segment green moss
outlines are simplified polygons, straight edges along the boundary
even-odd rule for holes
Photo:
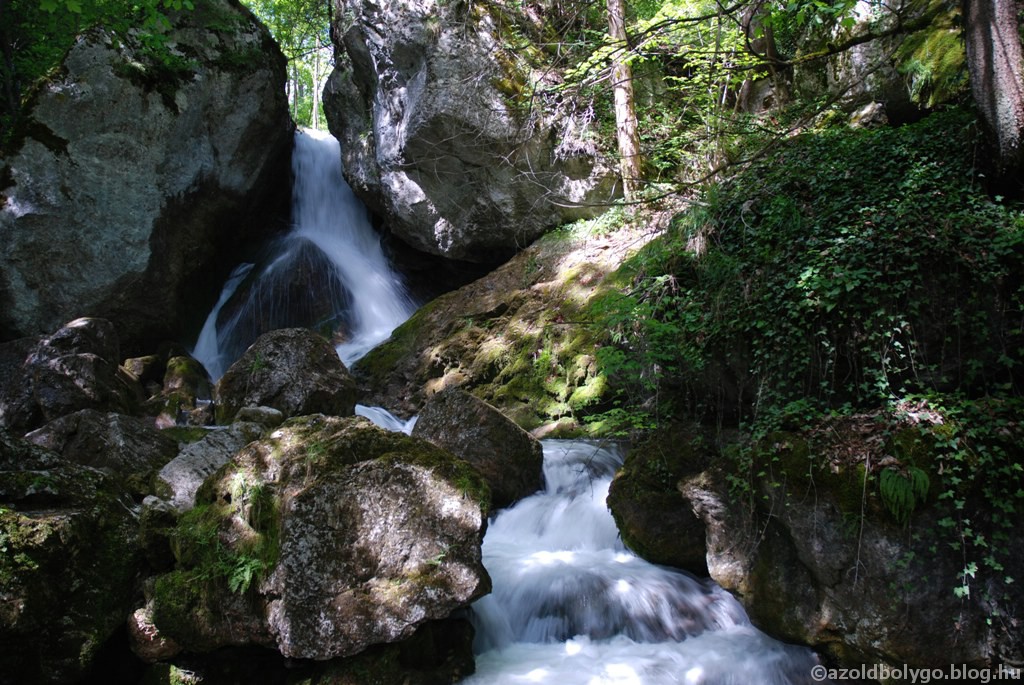
[[[491,494],[489,485],[471,465],[463,460],[454,457],[448,452],[423,441],[402,436],[401,442],[394,451],[380,456],[380,461],[385,464],[392,463],[410,464],[429,470],[443,478],[461,492],[463,496],[471,499],[478,503],[483,511],[489,511],[491,504]]]
[[[173,426],[161,430],[164,434],[177,441],[179,445],[184,444],[191,444],[200,441],[210,434],[210,430],[206,428],[198,426]]]

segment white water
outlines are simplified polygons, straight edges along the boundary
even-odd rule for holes
[[[343,321],[346,338],[336,346],[340,358],[348,366],[390,336],[391,332],[412,314],[414,307],[401,282],[387,260],[365,209],[342,178],[340,147],[336,139],[324,132],[301,130],[296,133],[293,157],[292,229],[268,261],[259,268],[243,264],[233,273],[205,324],[192,353],[216,380],[236,358],[264,330],[294,325],[311,326]],[[229,317],[222,316],[222,311],[247,279],[255,279],[244,292],[245,300],[234,307]],[[296,309],[317,320],[297,321],[290,318]],[[302,275],[303,270],[328,272]],[[297,292],[305,300],[301,303],[295,302]]]
[[[605,502],[611,479],[622,460],[617,452],[586,443],[544,440],[546,489],[499,513],[491,523],[483,544],[483,560],[493,580],[493,592],[472,606],[477,631],[476,674],[463,682],[467,685],[506,685],[529,683],[556,685],[797,685],[814,682],[809,673],[816,660],[809,650],[783,645],[753,628],[737,601],[713,583],[643,561],[623,548]],[[246,306],[259,310],[261,292],[274,289],[282,272],[291,268],[290,255],[314,245],[329,261],[328,281],[337,276],[342,290],[312,293],[333,307],[343,307],[348,337],[337,349],[347,365],[383,340],[412,313],[412,305],[386,260],[363,209],[341,177],[339,144],[331,137],[307,132],[297,133],[294,162],[293,229],[276,254],[262,266],[242,265],[232,274],[193,351],[216,380],[233,360],[237,345],[227,352],[224,343],[241,328]],[[416,418],[404,422],[382,408],[358,406],[357,413],[391,430],[411,432]],[[225,309],[249,279],[250,302]],[[287,321],[288,311],[263,314],[249,318]],[[289,310],[288,296],[271,300],[270,309]]]
[[[483,545],[483,559],[493,582],[493,592],[473,605],[477,636],[477,671],[465,685],[509,685],[521,683],[547,683],[551,685],[634,685],[691,684],[779,685],[814,682],[809,674],[816,661],[811,651],[781,644],[752,627],[737,600],[716,585],[668,568],[651,565],[624,549],[605,503],[608,487],[621,459],[615,451],[583,442],[544,440],[546,489],[499,513],[489,527]]]

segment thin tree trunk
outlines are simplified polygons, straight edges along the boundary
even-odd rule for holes
[[[635,195],[641,175],[642,158],[641,158],[631,69],[626,59],[628,48],[625,21],[624,0],[607,0],[609,35],[619,49],[612,65],[612,77],[618,149],[620,158],[620,174],[622,178],[624,195],[627,200],[632,199]]]
[[[319,121],[318,114],[320,91],[319,81],[320,63],[320,52],[318,48],[314,53],[314,58],[312,78],[312,98],[311,121],[311,128],[314,130],[319,130]]]
[[[985,123],[988,128],[998,156],[997,171],[1006,179],[1024,168],[1024,71],[1024,57],[1018,32],[1017,5],[1016,0],[963,0],[965,45],[973,95]]]

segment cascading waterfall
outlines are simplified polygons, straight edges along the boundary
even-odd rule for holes
[[[783,645],[753,628],[737,601],[711,582],[643,561],[624,548],[605,502],[611,478],[622,462],[618,451],[582,441],[544,441],[546,489],[499,513],[490,524],[483,546],[483,559],[493,582],[493,592],[472,605],[477,632],[477,673],[464,682],[468,685],[510,685],[514,683],[548,683],[552,685],[797,685],[814,682],[810,675],[815,658],[810,650]],[[342,179],[338,142],[329,136],[305,130],[296,134],[294,160],[293,229],[256,264],[243,264],[231,275],[192,352],[216,380],[260,333],[285,326],[317,326],[340,332],[339,355],[347,365],[365,354],[412,314],[412,304],[385,257],[362,206]],[[415,419],[403,421],[381,408],[358,406],[355,412],[390,430],[411,432]]]
[[[301,130],[296,132],[293,157],[292,231],[269,247],[266,257],[256,264],[243,264],[232,274],[201,332],[193,353],[215,380],[262,333],[279,328],[297,326],[317,328],[340,338],[336,347],[343,362],[351,364],[389,336],[393,330],[412,314],[413,305],[396,273],[392,269],[371,226],[366,211],[342,177],[340,148],[336,139],[323,132]]]
[[[812,683],[811,669],[817,662],[811,650],[781,644],[752,627],[739,602],[716,585],[675,570],[648,563],[624,549],[605,501],[611,480],[621,461],[618,451],[579,441],[545,440],[545,490],[499,513],[489,526],[483,545],[483,561],[493,581],[493,592],[473,605],[477,632],[477,673],[463,682],[467,685],[511,685],[515,683],[547,683],[551,685],[725,685],[783,685]]]

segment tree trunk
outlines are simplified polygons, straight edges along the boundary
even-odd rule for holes
[[[318,115],[320,91],[319,79],[320,65],[320,52],[318,48],[314,53],[314,59],[312,77],[312,97],[311,120],[311,128],[314,130],[319,130],[319,122]]]
[[[622,179],[624,196],[628,201],[634,197],[641,175],[641,160],[637,121],[635,112],[634,97],[631,68],[626,60],[628,48],[625,26],[624,0],[607,0],[609,34],[618,49],[612,65],[612,77],[618,148],[620,159],[620,174]]]
[[[1008,180],[1024,167],[1024,82],[1024,57],[1018,32],[1017,0],[963,0],[965,45],[973,95],[994,144],[997,156],[997,171],[1002,178]]]

